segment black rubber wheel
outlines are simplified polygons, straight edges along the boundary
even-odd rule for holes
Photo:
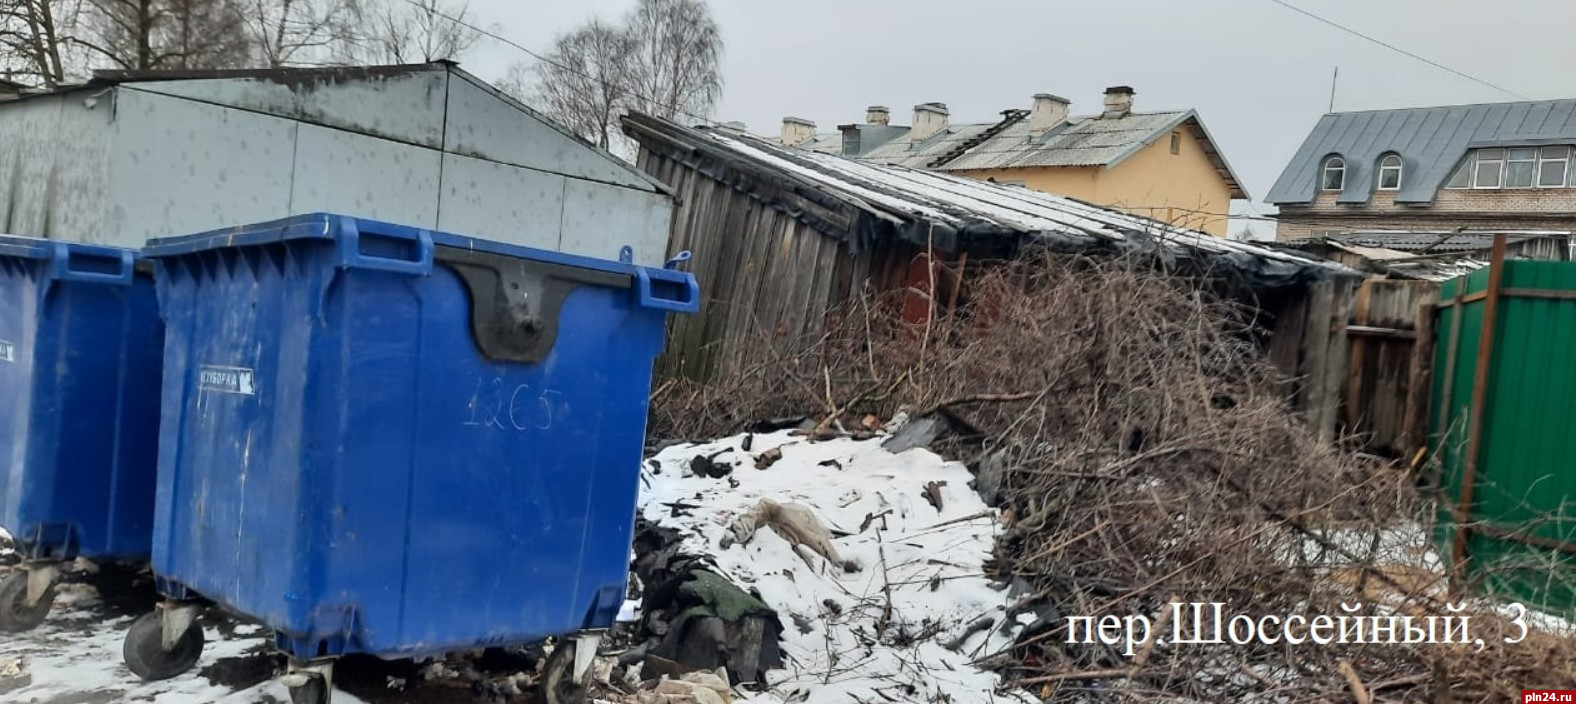
[[[56,591],[55,585],[51,584],[37,603],[30,608],[27,604],[27,586],[28,576],[25,571],[14,570],[0,580],[0,632],[23,632],[37,627],[45,620],[52,607]]]
[[[132,672],[145,681],[153,681],[170,679],[191,669],[199,661],[204,645],[202,627],[194,622],[171,650],[166,651],[162,645],[162,617],[158,610],[136,618],[126,635],[123,650],[123,657],[126,665]]]
[[[314,676],[308,676],[307,683],[302,686],[289,688],[290,704],[330,704],[331,694],[323,678]]]
[[[583,704],[587,701],[591,676],[589,668],[580,682],[575,681],[573,675],[576,647],[576,641],[572,639],[560,639],[544,666],[542,681],[542,690],[547,704]]]

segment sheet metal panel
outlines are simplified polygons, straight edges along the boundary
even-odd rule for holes
[[[0,125],[0,232],[92,243],[107,243],[114,239],[107,231],[110,135],[108,128],[115,113],[111,95],[97,95],[85,91],[52,96],[32,98],[5,105]]]
[[[119,246],[140,247],[150,237],[201,231],[276,218],[289,214],[297,123],[290,120],[137,91],[121,91],[118,97],[116,151],[110,168],[114,209],[106,239]]]
[[[121,86],[126,90],[157,93],[320,124],[435,148],[442,148],[446,88],[449,72],[440,66],[429,69],[417,69],[401,74],[367,76],[358,80],[337,80],[321,75],[309,79],[293,80],[283,73],[276,79],[248,78],[224,78],[133,83]]]
[[[297,133],[290,207],[290,215],[327,211],[351,212],[359,216],[427,228],[437,227],[441,154],[437,151],[312,125],[301,125]]]
[[[619,185],[646,191],[656,191],[654,183],[633,170],[631,166],[572,137],[537,114],[494,90],[472,82],[462,75],[455,75],[449,86],[449,117],[445,138],[446,152]]]

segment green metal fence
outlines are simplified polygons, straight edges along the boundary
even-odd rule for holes
[[[1441,504],[1441,543],[1446,559],[1483,592],[1554,612],[1576,613],[1576,262],[1510,261],[1445,283],[1439,300],[1430,422],[1431,447],[1441,457],[1439,484],[1448,500]]]

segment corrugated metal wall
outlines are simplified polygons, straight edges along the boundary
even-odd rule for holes
[[[1476,378],[1490,272],[1486,269],[1446,283],[1441,290],[1430,443],[1441,459],[1440,485],[1449,501],[1460,503],[1469,456],[1473,390],[1477,384],[1485,385],[1476,471],[1465,517],[1441,512],[1447,535],[1464,518],[1471,527],[1465,544],[1468,570],[1491,593],[1553,609],[1576,613],[1576,406],[1576,264],[1556,262],[1506,261],[1486,375]]]
[[[912,258],[912,253],[885,250],[880,254],[851,255],[840,239],[818,231],[777,208],[767,205],[676,160],[642,149],[639,166],[675,190],[679,200],[668,254],[684,250],[693,252],[692,268],[701,286],[703,304],[699,315],[671,317],[667,352],[658,362],[657,376],[705,379],[725,364],[745,361],[761,346],[820,332],[827,312],[868,282],[885,288],[903,274],[894,263]]]

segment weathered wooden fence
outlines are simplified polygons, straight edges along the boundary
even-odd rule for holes
[[[1312,283],[1303,294],[1267,303],[1271,314],[1269,348],[1271,359],[1292,378],[1289,394],[1293,405],[1327,438],[1348,437],[1371,451],[1403,458],[1422,446],[1426,430],[1432,338],[1430,301],[1437,296],[1439,285],[1433,282],[1371,278],[1366,280],[1340,279]]]

